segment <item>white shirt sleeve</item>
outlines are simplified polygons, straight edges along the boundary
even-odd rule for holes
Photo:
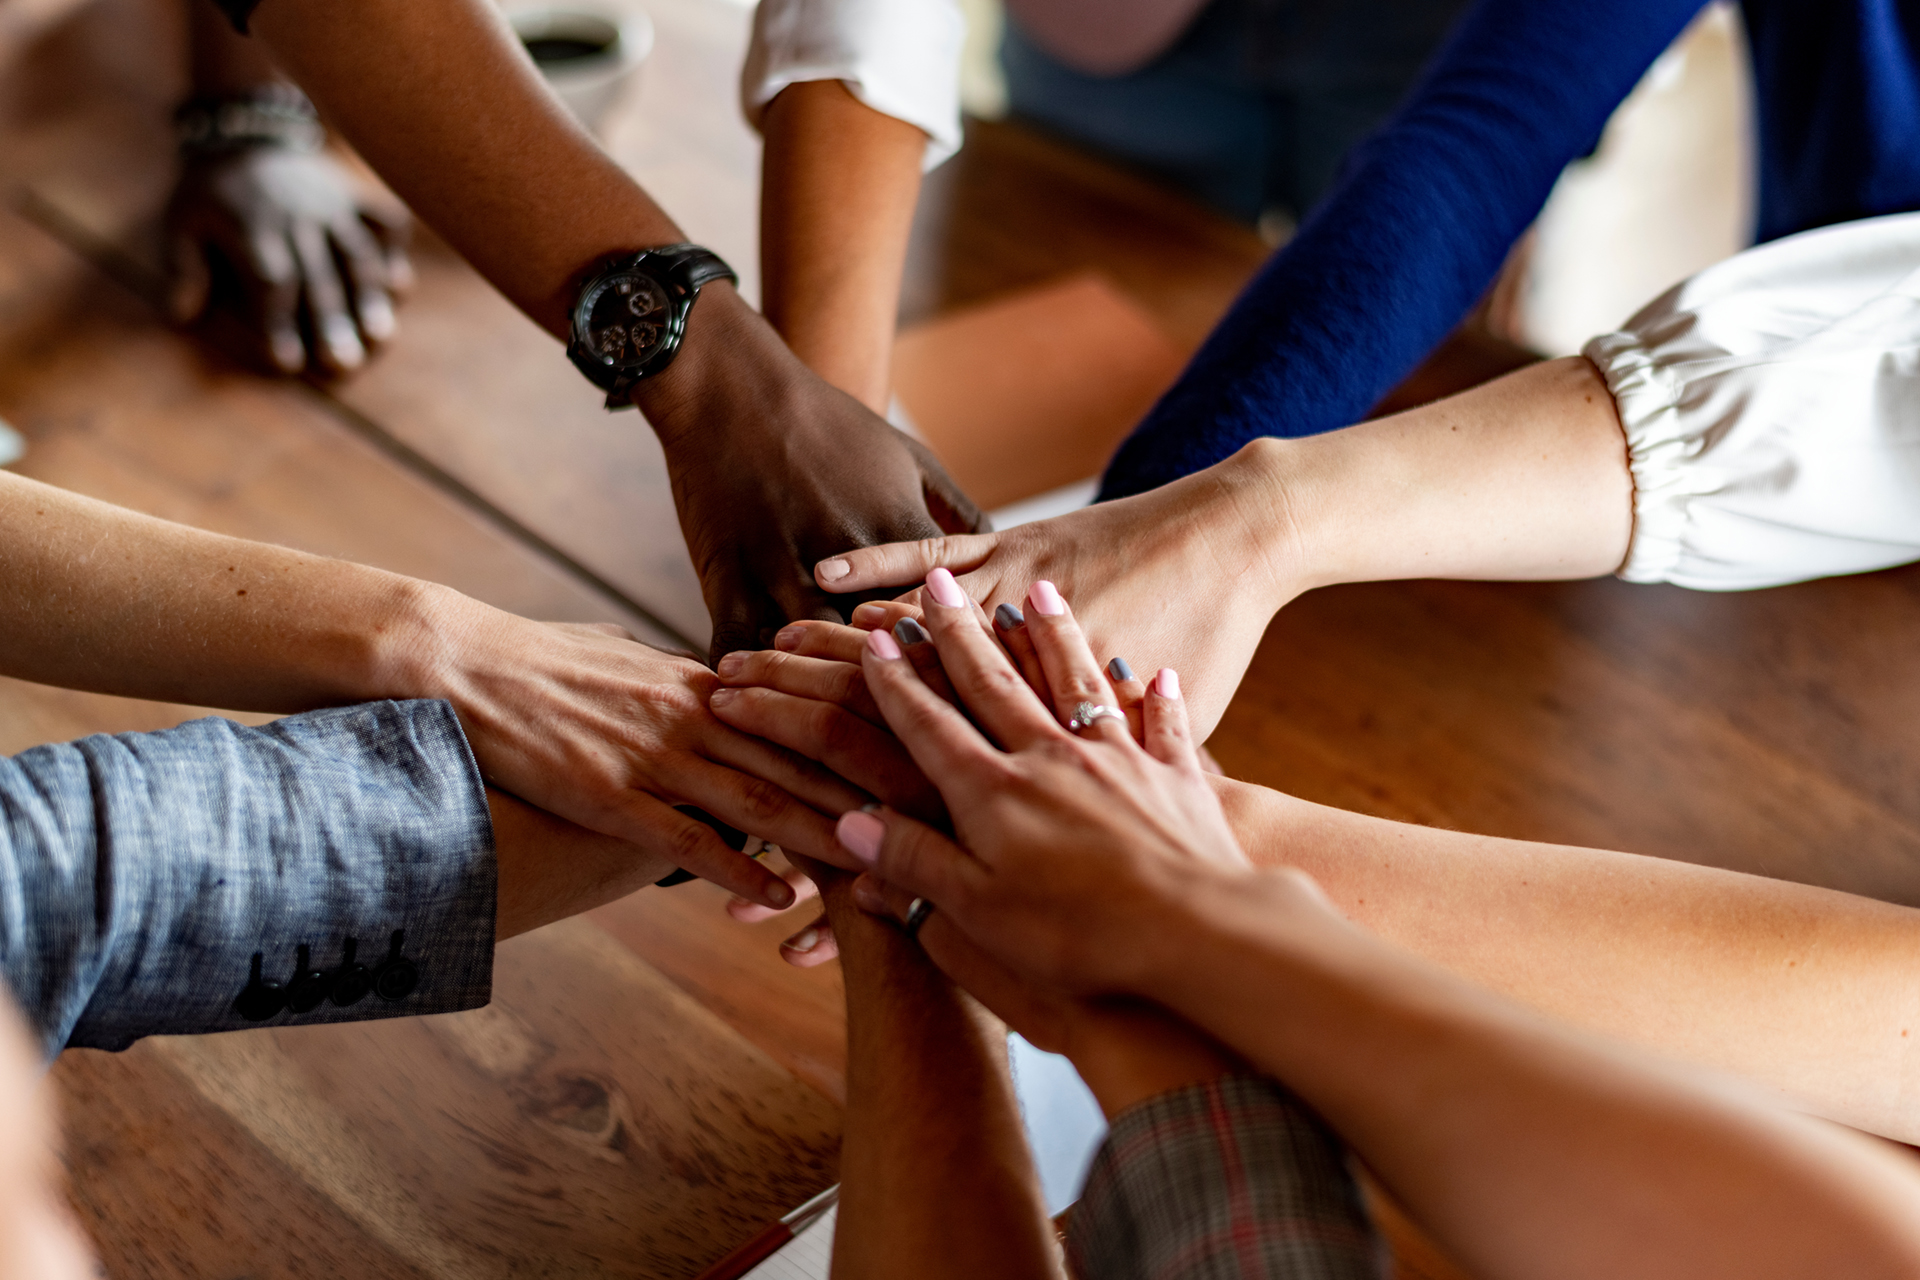
[[[866,105],[919,127],[929,139],[923,168],[931,169],[955,153],[961,144],[959,77],[966,25],[957,0],[762,0],[756,11],[751,42],[741,81],[742,106],[748,122],[758,131],[766,105],[789,84],[838,78]]]
[[[1622,578],[1712,590],[1749,589],[1920,561],[1920,215],[1908,214],[1841,224],[1766,244],[1709,268],[1647,306],[1620,332],[1596,338],[1584,349],[1608,381],[1625,428],[1635,489],[1635,524]]]

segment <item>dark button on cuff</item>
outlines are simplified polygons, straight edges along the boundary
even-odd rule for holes
[[[401,954],[405,931],[396,930],[391,936],[388,956],[373,972],[373,991],[381,998],[388,1001],[398,1001],[411,994],[419,984],[419,972],[417,964]]]
[[[371,970],[366,966],[355,962],[358,941],[348,937],[344,942],[341,965],[334,972],[330,995],[332,1002],[339,1007],[349,1007],[364,998],[372,987],[373,979]]]
[[[255,952],[252,958],[250,980],[234,1002],[234,1009],[244,1019],[251,1022],[263,1022],[275,1016],[286,1004],[286,990],[280,982],[264,978],[262,973],[263,953]]]

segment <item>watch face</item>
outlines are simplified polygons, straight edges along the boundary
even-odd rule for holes
[[[666,290],[649,276],[633,272],[619,272],[598,282],[581,304],[583,339],[588,350],[610,367],[640,366],[668,341],[671,310]]]

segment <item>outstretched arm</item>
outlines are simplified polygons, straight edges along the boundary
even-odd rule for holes
[[[1019,608],[1030,583],[1045,578],[1074,600],[1097,653],[1146,671],[1168,665],[1187,672],[1192,715],[1203,739],[1223,713],[1275,611],[1307,589],[1332,583],[1418,577],[1509,579],[1579,578],[1612,572],[1625,558],[1633,525],[1633,487],[1626,443],[1607,384],[1588,360],[1574,358],[1538,364],[1448,400],[1303,440],[1256,440],[1226,462],[1148,493],[997,533],[854,550],[816,565],[816,579],[833,592],[913,586],[935,567],[951,568],[965,591],[990,611],[1003,604]]]
[[[1025,1141],[1008,1070],[1005,1029],[950,983],[898,929],[854,908],[845,876],[828,881],[823,896],[841,948],[848,1017],[848,1093],[841,1159],[841,1193],[832,1267],[836,1280],[886,1280],[907,1273],[935,1278],[994,1275],[1016,1280],[1057,1280],[1058,1252]]]
[[[1415,1217],[1477,1274],[1493,1277],[1732,1276],[1818,1274],[1907,1275],[1920,1265],[1920,1173],[1881,1145],[1757,1103],[1737,1088],[1667,1068],[1563,1030],[1387,944],[1341,917],[1304,873],[1246,868],[1198,763],[1173,673],[1160,673],[1147,689],[1142,746],[1122,721],[1102,718],[1074,736],[1055,719],[1059,703],[1115,697],[1068,611],[1038,594],[1027,624],[1051,694],[1043,706],[964,601],[930,603],[925,624],[969,719],[926,686],[885,633],[874,632],[862,662],[868,690],[955,815],[956,842],[901,814],[847,815],[841,837],[875,873],[890,911],[919,894],[938,905],[920,936],[945,968],[981,954],[1040,985],[1081,995],[1130,993],[1156,1002],[1287,1084],[1333,1126]]]
[[[1598,7],[1578,0],[1481,0],[1464,19],[1394,120],[1349,158],[1344,178],[1241,296],[1180,379],[1123,445],[1103,480],[1103,499],[1137,493],[1225,459],[1253,438],[1310,436],[1356,422],[1456,324],[1488,287],[1513,243],[1536,216],[1565,164],[1594,146],[1610,113],[1701,6],[1700,0],[1652,0]]]
[[[484,605],[449,589],[363,566],[175,525],[12,475],[0,475],[0,672],[41,683],[205,706],[283,713],[378,699],[446,698],[453,704],[484,775],[496,785],[591,829],[625,839],[773,906],[791,901],[786,885],[669,805],[695,803],[732,824],[801,851],[833,849],[827,814],[861,802],[859,792],[717,722],[703,704],[716,680],[698,663],[638,644],[618,628],[537,623]]]
[[[252,28],[335,126],[409,205],[512,301],[557,338],[566,335],[575,291],[589,271],[614,254],[687,238],[660,207],[600,148],[543,83],[496,8],[485,0],[266,0],[252,13]],[[980,515],[927,452],[803,366],[729,284],[716,281],[701,293],[674,365],[635,387],[634,400],[662,439],[683,529],[714,623],[713,655],[760,645],[762,635],[790,618],[830,615],[833,606],[811,581],[806,566],[838,547],[975,527]]]

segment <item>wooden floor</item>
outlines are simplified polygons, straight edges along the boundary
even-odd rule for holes
[[[496,1005],[468,1014],[400,1023],[147,1042],[126,1054],[67,1053],[54,1073],[67,1098],[74,1200],[115,1276],[690,1276],[758,1224],[831,1180],[845,1065],[837,976],[786,968],[773,950],[788,925],[734,926],[708,885],[644,893],[502,948]],[[491,603],[544,618],[620,620],[647,637],[704,648],[706,623],[651,436],[631,417],[606,416],[552,343],[428,238],[399,339],[363,376],[336,388],[274,382],[156,318],[153,216],[169,181],[166,114],[177,93],[177,21],[157,0],[46,1],[0,30],[0,413],[31,441],[23,473],[176,519],[438,578]],[[1523,587],[1422,583],[1331,589],[1298,601],[1275,624],[1211,746],[1229,771],[1306,797],[1392,817],[1513,836],[1598,844],[1758,871],[1920,904],[1920,687],[1911,637],[1920,633],[1920,571],[1901,571],[1753,595],[1711,596],[1607,582]],[[1265,253],[1257,238],[1150,187],[1009,126],[986,125],[928,185],[902,315],[910,324],[1093,270],[1190,350]],[[752,273],[756,147],[731,103],[747,11],[721,0],[648,0],[660,39],[639,91],[607,131],[608,146],[703,240]],[[163,727],[195,711],[7,683],[0,690],[0,752],[94,731]],[[1505,354],[1469,340],[1408,395],[1498,370]],[[1443,1274],[1443,1262],[1408,1253],[1407,1274]]]

